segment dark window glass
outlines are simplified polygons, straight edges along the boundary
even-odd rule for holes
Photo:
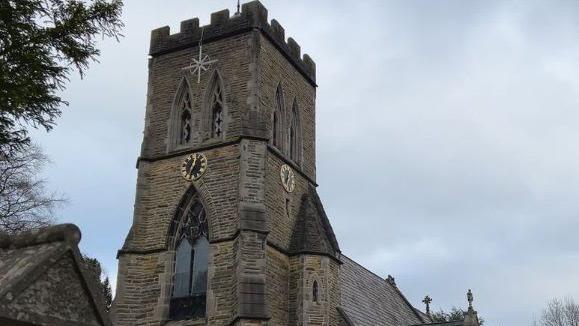
[[[312,289],[313,293],[312,295],[313,301],[317,303],[318,301],[318,284],[316,280],[315,282],[314,280]]]
[[[191,269],[193,254],[193,249],[191,245],[187,239],[182,239],[180,244],[177,249],[176,253],[175,266],[174,284],[173,293],[173,297],[185,297],[190,295],[191,283]]]
[[[179,144],[182,145],[189,143],[191,139],[191,103],[189,94],[186,89],[181,104],[180,126],[179,135]]]
[[[273,140],[272,142],[274,146],[280,150],[282,150],[282,141],[283,137],[282,132],[283,128],[281,126],[283,119],[282,120],[284,109],[284,103],[282,90],[279,84],[276,90],[274,107],[273,124]]]
[[[203,207],[197,198],[193,197],[183,211],[176,230],[176,238],[179,239],[175,252],[175,259],[173,285],[169,313],[171,320],[177,320],[201,318],[205,316],[209,251],[210,246],[207,239],[208,235],[206,215]]]
[[[279,123],[278,114],[277,112],[274,113],[273,122],[273,144],[275,147],[279,147],[278,145],[279,141],[277,133],[278,133],[279,128],[278,123]]]
[[[294,102],[293,109],[292,107],[289,129],[289,151],[290,159],[299,164],[300,146],[300,135],[298,134],[300,131],[300,125],[298,108],[296,103]]]
[[[218,82],[216,80],[214,88],[212,92],[211,102],[212,114],[212,137],[217,138],[221,137],[223,133],[223,101],[221,88]]]
[[[290,128],[290,158],[293,160],[297,159],[296,158],[295,151],[296,145],[295,143],[296,141],[295,136],[296,138],[295,131],[295,127],[292,125]]]
[[[195,242],[194,249],[194,257],[192,277],[192,285],[191,294],[196,295],[205,294],[207,289],[207,280],[208,258],[209,244],[205,237],[201,237]]]

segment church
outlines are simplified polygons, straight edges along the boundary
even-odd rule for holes
[[[178,33],[164,27],[152,31],[151,37],[145,124],[141,152],[137,162],[138,173],[133,221],[123,246],[118,252],[118,282],[111,317],[114,325],[353,325],[358,326],[463,325],[472,326],[480,324],[470,303],[464,322],[433,323],[428,312],[424,313],[412,306],[396,285],[394,278],[381,278],[341,253],[340,247],[316,189],[316,65],[293,38],[286,38],[284,28],[275,20],[268,21],[268,10],[257,0],[244,4],[232,15],[226,10],[213,13],[209,25],[199,26],[199,19],[182,21]]]

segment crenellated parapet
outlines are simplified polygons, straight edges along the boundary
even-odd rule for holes
[[[241,13],[230,16],[229,10],[223,10],[211,14],[211,20],[209,25],[199,26],[199,19],[195,18],[181,22],[179,33],[171,34],[168,26],[163,27],[153,30],[151,34],[150,55],[157,56],[162,54],[195,46],[199,43],[203,30],[203,43],[208,43],[215,40],[255,30],[261,31],[295,67],[308,79],[315,85],[316,73],[315,63],[308,54],[301,55],[301,50],[299,45],[293,38],[289,37],[286,42],[284,28],[274,19],[269,22],[267,9],[258,1],[253,1],[242,5]]]

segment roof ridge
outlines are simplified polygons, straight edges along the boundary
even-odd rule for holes
[[[371,274],[377,278],[387,283],[385,279],[369,269],[343,253],[341,253],[341,257],[344,257],[352,262],[363,269]]]
[[[290,244],[290,251],[295,254],[299,253],[306,254],[319,254],[328,255],[339,260],[339,248],[332,230],[326,215],[314,189],[310,188],[309,191],[302,194],[297,218],[294,222]]]
[[[67,242],[73,245],[77,245],[80,241],[81,237],[80,229],[74,224],[61,224],[57,225],[31,230],[14,235],[12,235],[5,233],[0,233],[0,249],[14,249],[55,242]]]
[[[6,302],[10,302],[16,298],[46,272],[68,255],[72,262],[73,270],[79,275],[78,280],[89,298],[90,304],[94,310],[95,316],[106,326],[111,326],[110,320],[102,305],[102,295],[95,286],[98,280],[90,275],[82,259],[78,246],[81,236],[79,228],[73,224],[62,224],[24,232],[16,235],[0,234],[0,251],[13,252],[19,254],[35,251],[31,255],[37,254],[40,249],[45,248],[46,250],[39,259],[31,260],[29,264],[21,265],[15,264],[5,267],[9,270],[15,270],[15,277],[8,279],[8,283],[4,286],[0,286],[0,306]],[[35,247],[31,251],[30,247]]]
[[[310,185],[309,194],[310,192],[312,197],[314,206],[318,212],[320,218],[319,222],[323,228],[326,237],[335,252],[341,253],[340,247],[328,217],[326,213],[320,198],[317,192],[316,188]]]
[[[398,287],[388,282],[383,278],[374,272],[362,265],[346,255],[342,253],[341,256],[342,257],[347,259],[356,265],[360,267],[375,277],[379,279],[389,286],[394,289],[403,300],[411,309],[414,314],[418,317],[418,319],[424,322],[424,320],[416,310],[416,309],[409,301],[400,290]]]

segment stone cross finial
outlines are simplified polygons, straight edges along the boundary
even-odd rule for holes
[[[427,295],[426,295],[422,302],[425,303],[426,307],[426,314],[429,315],[430,315],[430,304],[432,301],[432,299]]]
[[[467,293],[467,299],[469,303],[469,309],[472,309],[473,308],[472,304],[473,300],[473,295],[471,289],[469,289]]]

